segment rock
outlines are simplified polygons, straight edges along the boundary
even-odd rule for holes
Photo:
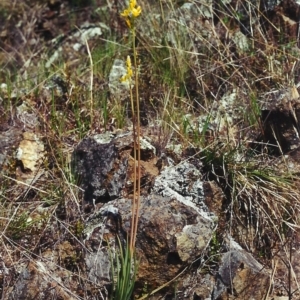
[[[36,135],[30,132],[38,131],[39,123],[37,115],[32,109],[30,101],[23,101],[12,113],[9,118],[4,112],[2,104],[0,102],[0,115],[3,114],[3,117],[0,121],[0,170],[2,170],[9,166],[15,159],[15,149],[19,146],[17,152],[21,158],[27,160],[26,165],[32,158],[32,163],[33,165],[35,160],[43,159],[43,146],[37,134]],[[10,97],[15,97],[15,101],[21,100],[16,95]],[[19,90],[19,95],[23,92]],[[28,168],[30,169],[34,166],[32,165]],[[32,141],[38,139],[34,142]]]
[[[175,234],[176,240],[176,247],[179,258],[184,262],[189,261],[196,258],[201,252],[199,254],[199,250],[201,251],[207,247],[210,239],[210,235],[207,236],[207,230],[206,226],[200,225],[199,223],[195,225],[188,225],[184,226],[181,232]],[[202,238],[206,235],[206,239]],[[204,220],[201,221],[205,224]]]
[[[205,4],[195,3],[185,3],[179,8],[173,11],[171,11],[168,17],[165,30],[163,31],[165,36],[172,46],[177,49],[181,49],[183,44],[186,46],[185,50],[192,50],[195,45],[195,41],[199,40],[199,36],[209,39],[212,37],[212,33],[210,29],[210,21],[213,17],[213,8],[212,1],[208,0]],[[178,21],[174,22],[175,19],[178,19]]]
[[[222,215],[223,211],[222,208],[223,202],[224,202],[226,198],[221,188],[217,184],[216,182],[212,181],[205,181],[207,182],[203,182],[204,194],[204,200],[206,205],[211,212],[218,216]]]
[[[146,280],[149,287],[153,288],[157,287],[173,278],[185,267],[191,264],[195,258],[201,255],[208,245],[215,226],[213,220],[202,215],[192,206],[190,206],[175,198],[165,197],[154,194],[145,197],[141,197],[141,206],[139,224],[137,235],[137,251],[140,261],[137,282],[137,286],[142,286]],[[131,209],[131,200],[123,198],[106,204],[86,222],[86,228],[85,232],[86,236],[85,243],[89,252],[86,258],[89,274],[89,278],[94,281],[100,280],[108,282],[109,266],[109,262],[108,251],[114,252],[116,248],[115,239],[115,233],[119,235],[123,244],[126,241],[127,235],[130,231]],[[104,250],[106,244],[112,250]],[[99,263],[90,264],[91,261]],[[112,213],[113,209],[116,213]]]
[[[252,257],[252,255],[243,250],[234,250],[223,254],[215,285],[211,299],[215,300],[219,299],[228,299],[228,297],[233,297],[233,299],[242,299],[257,300],[264,299],[270,286],[270,275],[265,271],[263,266]]]
[[[133,170],[134,164],[133,157],[133,137],[132,133],[128,132],[122,134],[114,135],[110,133],[100,134],[84,139],[76,148],[72,155],[73,173],[80,178],[81,186],[84,190],[85,201],[90,202],[106,202],[117,198],[127,193],[132,189],[133,179]],[[142,138],[140,143],[141,147],[142,182],[147,182],[146,186],[150,185],[153,176],[157,175],[158,170],[155,166],[155,148],[148,142]]]
[[[300,145],[299,133],[300,103],[299,93],[295,86],[284,90],[270,93],[265,100],[263,109],[262,110],[262,116],[264,127],[264,140],[273,146],[274,150],[279,154],[288,152],[297,149]]]
[[[62,100],[67,101],[66,96],[67,98],[68,90],[68,84],[62,77],[57,75],[53,75],[45,84],[43,90],[42,88],[42,93],[47,103],[51,103],[54,99],[58,99]]]
[[[249,42],[247,38],[242,32],[238,31],[233,34],[232,39],[235,44],[237,48],[240,52],[245,52],[249,50]]]
[[[210,212],[204,202],[203,185],[200,179],[200,173],[193,164],[185,162],[174,167],[165,168],[160,176],[156,177],[152,192],[147,196],[142,196],[139,222],[136,245],[138,256],[140,260],[137,282],[137,287],[142,287],[146,281],[149,288],[153,289],[174,278],[184,268],[188,266],[198,257],[205,252],[215,229],[216,216]],[[85,260],[88,270],[90,280],[104,284],[109,284],[110,264],[109,251],[113,254],[117,251],[116,233],[119,237],[123,246],[126,241],[130,232],[131,212],[131,199],[121,198],[105,204],[88,219],[85,225],[85,244],[88,250]],[[102,165],[100,160],[97,165]]]
[[[18,279],[10,290],[6,294],[5,300],[25,299],[23,300],[38,299],[44,300],[51,299],[61,299],[68,300],[79,299],[72,291],[75,290],[77,283],[72,279],[71,272],[64,268],[58,267],[58,261],[70,257],[74,256],[73,250],[71,246],[68,242],[64,242],[57,246],[59,252],[52,250],[48,250],[41,255],[39,259],[33,260],[22,266]]]
[[[111,283],[111,259],[110,254],[108,249],[103,250],[103,249],[98,250],[97,255],[93,253],[88,253],[85,258],[85,261],[88,272],[88,277],[92,282],[97,284],[98,285],[104,286]]]
[[[138,290],[143,286],[146,280],[149,288],[153,289],[177,276],[182,269],[188,266],[206,251],[216,226],[217,216],[209,210],[205,202],[204,188],[199,169],[202,164],[194,158],[194,164],[185,161],[174,166],[165,167],[159,175],[151,172],[151,163],[153,168],[156,157],[156,150],[147,139],[141,138],[142,177],[148,178],[155,177],[152,189],[144,189],[141,198],[141,205],[136,247],[140,262],[137,283]],[[72,158],[74,166],[73,170],[81,179],[81,186],[85,191],[86,201],[109,202],[95,209],[93,215],[85,222],[85,244],[87,249],[85,260],[89,279],[103,287],[109,285],[111,280],[111,256],[117,255],[119,245],[116,241],[118,235],[123,246],[125,245],[130,231],[131,213],[131,198],[121,196],[128,195],[125,188],[132,179],[132,157],[133,137],[131,133],[115,134],[105,133],[84,139],[75,149]]]
[[[164,169],[161,173],[155,180],[153,192],[167,197],[175,198],[179,201],[181,201],[186,205],[190,206],[199,213],[208,218],[216,218],[214,214],[208,210],[208,208],[205,203],[204,190],[203,183],[200,179],[201,175],[200,171],[193,165],[186,161],[175,166],[172,166]]]
[[[45,150],[44,145],[38,136],[39,135],[29,132],[23,132],[23,139],[20,143],[18,148],[16,152],[16,159],[20,162],[21,166],[16,169],[16,175],[17,179],[27,183],[28,184],[32,184],[33,180],[37,180],[44,172],[43,168],[41,168],[41,165],[45,156]]]
[[[115,144],[113,141],[113,135],[107,134],[106,135],[96,136],[92,138],[86,138],[77,146],[72,156],[74,168],[74,173],[82,178],[81,186],[85,191],[84,197],[87,202],[95,201],[95,202],[112,200],[120,196],[122,188],[124,187],[126,180],[126,172],[128,164],[128,156],[123,157],[119,156],[119,150],[122,148],[117,149]],[[130,137],[127,136],[128,140],[127,147],[131,142]]]

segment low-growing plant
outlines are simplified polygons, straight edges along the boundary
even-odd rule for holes
[[[111,255],[112,291],[110,298],[113,300],[131,300],[135,284],[135,281],[138,269],[138,263],[135,256],[132,255],[132,251],[130,248],[130,244],[127,239],[126,246],[123,249],[122,243],[117,235],[118,247],[119,251],[116,251],[115,256],[115,260],[112,256],[112,252]]]

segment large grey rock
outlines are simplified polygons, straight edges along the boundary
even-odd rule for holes
[[[213,220],[203,215],[193,207],[175,198],[163,197],[155,194],[151,194],[146,197],[141,197],[141,205],[136,247],[140,261],[138,274],[137,285],[142,285],[146,280],[150,287],[155,288],[175,277],[181,269],[189,265],[206,250],[210,241],[215,225]],[[117,233],[120,238],[122,243],[125,243],[130,231],[131,213],[131,200],[123,198],[106,204],[86,222],[86,228],[85,232],[86,236],[85,243],[89,252],[86,258],[90,280],[95,281],[109,282],[109,254],[105,248],[109,244],[109,251],[114,253],[117,246],[115,242]]]
[[[81,181],[81,186],[84,190],[84,196],[86,201],[91,202],[107,201],[115,199],[119,197],[126,180],[126,171],[128,164],[128,156],[120,157],[120,151],[122,150],[122,146],[129,146],[131,142],[131,134],[124,135],[114,140],[114,135],[107,133],[108,134],[97,135],[93,137],[86,138],[78,145],[73,153],[72,158],[74,168],[73,169],[74,174],[80,177]]]
[[[133,177],[132,178],[134,164],[133,153],[133,135],[131,131],[126,133],[118,134],[105,133],[86,138],[77,146],[72,155],[73,174],[79,179],[81,187],[84,191],[84,197],[86,202],[106,202],[117,198],[125,194],[132,189]],[[142,167],[141,177],[143,181],[150,182],[150,170],[147,170],[147,164],[155,155],[155,148],[145,139],[141,137],[140,144]],[[152,166],[149,169],[154,166],[154,161]]]
[[[238,299],[259,300],[264,299],[270,285],[270,274],[268,274],[260,263],[254,259],[252,255],[243,250],[232,250],[223,255],[212,296],[211,300],[224,299],[228,299],[229,295],[232,295],[234,299]]]

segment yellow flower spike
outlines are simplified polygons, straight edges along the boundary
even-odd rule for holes
[[[132,73],[131,62],[131,60],[129,55],[128,54],[126,62],[127,68],[127,74],[131,76],[132,76],[133,71]]]
[[[125,18],[126,23],[130,29],[132,27],[132,23],[133,19],[138,17],[141,13],[141,11],[142,11],[140,6],[137,6],[136,0],[130,0],[128,8],[124,10],[121,14],[121,16]]]
[[[131,14],[132,12],[133,17],[138,17],[141,13],[141,8],[140,6],[136,7],[137,3],[136,5],[136,0],[130,0],[130,5],[129,3]]]
[[[120,80],[122,82],[126,81],[130,81],[132,77],[133,73],[131,65],[131,60],[129,55],[128,54],[126,61],[126,63],[127,73],[123,76],[122,77]]]

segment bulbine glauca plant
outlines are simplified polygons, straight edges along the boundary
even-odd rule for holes
[[[120,80],[123,82],[128,82],[132,114],[133,132],[134,158],[134,171],[132,209],[131,207],[132,214],[130,238],[129,243],[125,249],[123,249],[120,242],[120,259],[117,257],[117,275],[116,284],[113,279],[113,292],[112,299],[124,300],[131,299],[133,291],[138,264],[135,254],[135,247],[138,224],[140,205],[140,179],[141,175],[140,152],[140,114],[139,99],[138,78],[137,57],[135,41],[135,20],[141,13],[141,7],[137,5],[136,0],[130,0],[128,8],[124,10],[121,14],[130,30],[132,39],[133,61],[133,66],[129,55],[127,56],[126,63],[126,73]],[[133,92],[133,84],[135,88],[135,92]]]
[[[128,8],[124,10],[121,16],[125,18],[126,23],[131,31],[132,37],[133,60],[134,67],[133,71],[130,56],[127,56],[126,65],[127,69],[127,73],[121,79],[121,81],[129,80],[130,97],[131,101],[132,117],[133,125],[134,147],[134,158],[137,163],[137,167],[134,168],[134,189],[133,196],[132,215],[132,219],[130,241],[130,250],[134,252],[137,229],[138,221],[138,216],[140,200],[140,115],[139,100],[138,79],[137,56],[135,42],[135,20],[141,13],[141,7],[137,5],[136,0],[130,0]],[[133,95],[131,81],[134,74],[135,96]]]

